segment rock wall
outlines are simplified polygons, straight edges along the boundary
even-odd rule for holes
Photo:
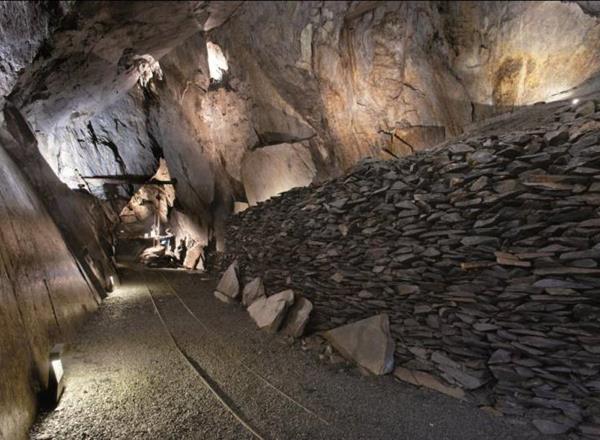
[[[236,201],[247,201],[247,185],[241,175],[243,157],[258,148],[300,143],[308,146],[318,179],[335,176],[365,156],[385,157],[402,156],[436,144],[457,135],[475,121],[528,104],[562,98],[595,88],[600,63],[595,55],[600,43],[600,26],[588,4],[550,2],[271,2],[223,3],[185,2],[169,12],[169,19],[148,35],[166,4],[154,1],[151,5],[122,7],[117,12],[95,5],[70,14],[53,37],[49,55],[39,58],[20,80],[12,97],[35,128],[41,150],[61,180],[73,188],[83,185],[101,198],[131,196],[134,188],[123,187],[108,195],[107,188],[82,180],[80,176],[110,174],[152,174],[159,157],[165,157],[177,182],[180,207],[204,229],[213,229],[221,237],[220,226]],[[208,41],[222,48],[229,67],[221,83],[210,80],[206,49]],[[258,184],[274,194],[277,183],[264,175]],[[80,50],[101,39],[112,42],[95,45],[91,55]],[[133,20],[121,29],[120,21],[124,16],[145,18],[141,22]],[[75,81],[60,89],[68,73]]]
[[[124,98],[109,106],[103,111],[89,119],[79,118],[64,127],[58,127],[49,133],[38,133],[37,138],[45,158],[51,167],[64,183],[73,189],[82,188],[89,191],[98,198],[111,200],[115,197],[124,197],[131,196],[132,187],[126,185],[119,187],[104,185],[103,179],[94,179],[95,176],[141,175],[152,176],[158,165],[158,159],[163,155],[162,150],[148,129],[148,111],[144,89],[137,85]]]
[[[246,195],[249,205],[255,205],[296,187],[302,187],[310,185],[316,176],[316,169],[307,146],[301,143],[292,144],[277,144],[246,152],[242,161],[242,178]]]
[[[4,109],[2,124],[6,133],[4,147],[21,172],[25,174],[59,229],[67,245],[90,280],[99,295],[103,295],[109,284],[109,277],[116,274],[110,257],[112,253],[112,227],[117,217],[110,205],[103,204],[85,192],[74,192],[59,180],[42,155],[31,129],[21,114],[14,106],[7,104]]]
[[[262,2],[243,5],[233,18],[212,33],[211,38],[224,47],[226,56],[232,60],[230,74],[248,79],[262,119],[273,121],[293,121],[287,131],[288,138],[303,139],[310,131],[319,135],[311,140],[316,164],[327,164],[330,169],[344,169],[366,155],[381,155],[383,147],[401,156],[458,134],[472,121],[518,106],[563,98],[572,93],[574,88],[595,75],[600,67],[597,56],[600,28],[595,17],[588,16],[577,4],[553,2]]]
[[[110,200],[116,197],[130,197],[135,189],[131,184],[118,187],[102,185],[102,179],[94,180],[85,176],[152,174],[156,169],[160,156],[165,158],[172,176],[177,180],[177,197],[179,206],[200,228],[211,231],[211,236],[220,231],[219,226],[232,209],[234,200],[246,200],[241,171],[243,154],[259,143],[251,119],[251,104],[244,89],[245,85],[236,81],[214,85],[210,84],[206,52],[206,38],[197,33],[160,60],[163,79],[152,80],[146,87],[135,85],[129,93],[90,119],[78,118],[71,124],[54,129],[49,137],[39,133],[41,149],[55,173],[71,188],[83,187],[102,199]]]
[[[1,375],[0,386],[0,439],[27,439],[27,430],[36,412],[36,393],[47,385],[49,366],[49,351],[55,343],[68,341],[73,332],[86,314],[97,307],[94,290],[86,282],[77,263],[64,242],[61,234],[28,180],[6,152],[5,147],[10,137],[3,128],[0,136],[0,243],[0,331],[2,335],[0,342]]]
[[[16,83],[19,74],[33,60],[39,49],[57,26],[60,18],[67,13],[71,5],[65,1],[46,2],[11,1],[0,3],[0,10],[0,64],[0,96],[8,95]]]
[[[237,2],[206,2],[202,1],[170,2],[82,2],[63,18],[59,27],[48,42],[46,50],[38,54],[32,65],[21,75],[11,95],[13,101],[36,130],[49,132],[56,127],[67,125],[70,119],[82,116],[90,117],[121,97],[142,77],[148,78],[156,67],[154,63],[173,48],[197,32],[219,25],[238,6]]]

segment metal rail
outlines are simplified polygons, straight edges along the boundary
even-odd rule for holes
[[[170,339],[180,355],[201,381],[221,404],[240,424],[256,438],[260,440],[265,440],[265,438],[260,434],[227,402],[225,397],[222,394],[215,386],[211,384],[211,380],[207,373],[198,367],[192,359],[182,347],[178,343],[168,326],[156,303],[152,294],[152,290],[148,286],[146,276],[142,275],[145,281],[145,286],[153,306],[154,310]]]
[[[329,422],[308,408],[300,402],[274,385],[266,378],[240,361],[236,361],[232,356],[227,356],[230,358],[226,362],[231,362],[237,366],[242,368],[254,376],[260,381],[286,399],[310,415],[316,418],[323,423],[329,426],[331,426],[330,422]],[[179,301],[186,310],[190,316],[208,332],[216,336],[219,341],[219,344],[223,349],[226,345],[222,337],[218,335],[218,332],[208,326],[198,318],[196,314],[189,308],[164,275],[165,274],[159,273],[171,292]],[[226,360],[221,357],[216,355],[221,361],[225,362]]]

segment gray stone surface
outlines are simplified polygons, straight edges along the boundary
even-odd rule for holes
[[[198,268],[203,270],[203,262],[202,260],[204,255],[203,246],[199,243],[194,243],[191,247],[187,249],[186,255],[183,264],[184,267],[191,270]]]

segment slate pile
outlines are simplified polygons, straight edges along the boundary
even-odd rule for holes
[[[498,414],[528,417],[544,434],[568,434],[570,438],[600,438],[600,206],[600,113],[594,100],[562,107],[538,128],[494,136],[478,136],[393,161],[363,160],[345,175],[319,185],[295,189],[236,215],[228,225],[228,260],[237,259],[246,277],[260,275],[270,290],[300,290],[315,306],[309,330],[326,330],[380,313],[389,315],[399,377],[435,378],[437,388],[464,391],[468,398]]]

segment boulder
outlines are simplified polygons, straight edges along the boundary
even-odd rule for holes
[[[582,116],[589,115],[595,112],[596,106],[595,102],[593,100],[589,100],[580,104],[575,110],[575,112],[577,116]]]
[[[235,299],[239,296],[240,290],[239,282],[237,276],[236,270],[237,266],[237,262],[233,262],[224,273],[219,283],[216,288],[216,291],[232,299]],[[216,295],[214,296],[221,297]]]
[[[566,433],[569,430],[574,427],[575,423],[574,421],[560,421],[540,419],[534,419],[533,422],[534,426],[542,433],[548,435],[557,435]]]
[[[308,322],[310,314],[313,308],[313,304],[307,299],[303,297],[298,297],[288,313],[282,332],[287,335],[297,338],[301,337]]]
[[[394,364],[394,342],[391,336],[389,326],[389,319],[387,314],[381,314],[349,324],[324,332],[323,336],[345,357],[354,361],[359,365],[374,374],[381,375],[391,372]]]
[[[147,262],[159,258],[165,254],[166,248],[161,245],[154,246],[144,249],[139,258],[143,262]]]
[[[203,255],[203,248],[198,242],[188,249],[184,260],[183,265],[186,269],[190,269],[192,270],[196,268],[201,260],[201,258]]]
[[[263,296],[259,298],[250,305],[247,310],[259,329],[264,329],[271,332],[276,332],[279,328],[284,319],[286,310],[294,303],[294,294],[292,290],[287,290],[268,297]]]
[[[235,201],[234,204],[234,213],[237,214],[242,212],[249,208],[249,204],[245,202],[241,202]]]
[[[260,277],[256,277],[244,287],[242,295],[242,302],[245,307],[249,306],[255,301],[259,298],[265,296],[265,291],[263,282]]]

